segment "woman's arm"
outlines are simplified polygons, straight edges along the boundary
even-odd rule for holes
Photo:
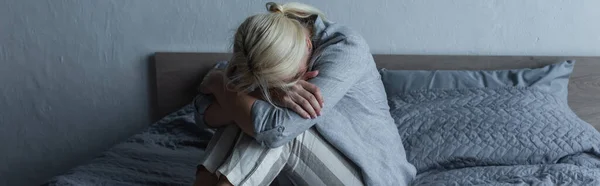
[[[306,119],[289,109],[283,108],[279,109],[264,101],[255,98],[246,94],[240,94],[226,90],[221,81],[221,86],[216,89],[212,90],[218,101],[224,109],[231,112],[231,115],[236,124],[247,134],[252,136],[260,143],[265,146],[274,148],[283,145],[292,140],[297,136],[322,120],[322,118],[318,117],[314,119]],[[320,88],[324,99],[324,106],[321,111],[321,115],[326,115],[348,91],[364,74],[369,64],[374,62],[366,43],[361,37],[357,36],[351,38],[342,35],[329,41],[329,45],[324,48],[320,54],[318,65],[314,68],[319,71],[319,75],[308,81]]]
[[[204,118],[205,124],[209,127],[215,128],[217,127],[221,127],[232,123],[233,120],[229,116],[229,115],[221,106],[218,102],[212,102],[208,107],[204,113]]]
[[[228,118],[234,122],[246,134],[254,137],[254,130],[252,122],[251,111],[253,103],[258,100],[258,99],[249,95],[235,92],[227,90],[225,87],[226,82],[220,81],[222,82],[217,82],[210,87],[212,92],[220,106],[222,115],[212,115],[215,117],[221,117]],[[227,113],[224,111],[228,111]]]
[[[306,88],[301,86],[295,90],[292,90],[284,92],[280,92],[276,90],[270,90],[271,97],[277,104],[284,105],[306,118],[309,118],[306,111],[304,111],[301,105],[293,101],[289,94],[301,92],[300,93],[309,95],[304,99],[316,102],[321,105],[315,109],[320,116],[320,109],[322,105],[322,97],[318,88],[315,86],[305,81],[306,80],[314,78],[318,75],[318,71],[309,71],[311,72],[306,72],[302,80],[300,80],[298,84],[303,84],[312,88]],[[240,102],[246,102],[250,103],[259,100],[265,101],[260,91],[256,91],[252,92],[248,95],[242,95],[234,94],[235,92],[225,90],[222,86],[225,82],[217,85],[212,85],[218,88],[214,90],[218,95],[225,95],[220,99],[225,100],[229,100],[234,97],[241,96],[240,98],[233,98]],[[228,124],[232,122],[232,118],[230,113],[224,113],[225,109],[216,102],[214,102],[215,106],[211,110],[206,117],[210,117],[207,122],[211,123],[215,123],[220,127],[219,123]],[[249,124],[240,126],[240,128],[244,128],[246,134],[253,136],[253,127]],[[234,113],[243,113],[245,110],[238,110]],[[241,107],[235,106],[231,109],[235,110]],[[239,121],[243,123],[248,123],[252,121]],[[234,103],[229,103],[226,105],[234,105]],[[250,100],[243,101],[248,98]],[[242,116],[239,118],[246,118]]]

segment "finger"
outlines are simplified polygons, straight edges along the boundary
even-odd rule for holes
[[[310,102],[300,95],[296,93],[296,94],[292,95],[295,97],[292,97],[295,103],[301,106],[304,111],[309,114],[310,118],[316,118],[317,116],[315,111],[313,107],[310,103]]]
[[[306,119],[310,119],[310,117],[308,113],[299,105],[290,98],[291,97],[287,97],[283,99],[284,105],[288,108],[292,109],[295,112],[302,117]]]
[[[311,107],[315,110],[316,115],[319,116],[321,115],[321,106],[319,102],[315,96],[312,93],[305,89],[303,89],[297,92],[297,93],[310,103]]]
[[[313,71],[310,71],[305,73],[303,77],[303,80],[307,80],[311,79],[315,77],[319,74],[319,71],[317,70]]]
[[[324,100],[320,90],[320,88],[313,84],[305,81],[300,81],[299,83],[304,89],[310,91],[308,92],[312,93],[319,103],[319,104],[321,108],[324,107]]]

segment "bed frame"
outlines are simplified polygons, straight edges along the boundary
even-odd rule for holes
[[[593,125],[596,129],[600,129],[600,57],[540,56],[459,56],[437,55],[373,55],[379,68],[415,70],[455,70],[459,69],[472,70],[480,70],[526,68],[534,68],[566,60],[576,60],[575,70],[570,80],[569,89],[569,105],[579,117]],[[152,63],[155,87],[154,119],[160,118],[190,102],[197,93],[195,87],[200,81],[203,76],[216,62],[229,59],[230,54],[224,53],[182,53],[160,52],[155,54]]]

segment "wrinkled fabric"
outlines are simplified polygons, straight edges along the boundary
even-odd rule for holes
[[[573,68],[573,62],[563,62],[537,69],[502,70],[492,71],[382,71],[391,112],[407,152],[407,158],[418,170],[417,178],[412,182],[415,185],[600,185],[600,133],[587,123],[579,118],[568,106],[566,97],[568,85],[568,78]]]
[[[72,169],[66,173],[52,178],[46,185],[141,185],[191,185],[195,178],[196,166],[204,153],[205,148],[214,132],[205,128],[200,128],[195,125],[194,118],[195,108],[190,104],[155,123],[145,130],[108,150],[90,162]]]
[[[600,181],[600,134],[590,125],[581,120],[569,109],[565,100],[555,95],[532,88],[520,88],[509,87],[493,89],[482,88],[451,90],[417,91],[390,97],[391,112],[398,125],[407,153],[407,158],[417,169],[420,175],[414,184],[430,185],[434,183],[442,185],[465,184],[501,185],[507,183],[541,184],[543,185],[593,183]]]
[[[451,89],[474,88],[493,88],[513,86],[514,87],[530,87],[534,86],[538,89],[553,93],[566,99],[568,89],[567,85],[575,63],[574,61],[565,61],[540,68],[530,69],[494,70],[430,70],[394,70],[382,69],[380,70],[386,91],[388,95],[393,95],[415,90],[434,89]]]
[[[319,87],[324,99],[324,106],[321,111],[322,115],[313,119],[305,119],[290,109],[279,109],[264,101],[259,100],[255,102],[252,108],[253,121],[256,141],[264,146],[272,148],[287,144],[300,134],[314,126],[325,139],[361,169],[364,181],[368,185],[404,185],[409,183],[414,177],[416,173],[414,166],[407,162],[404,149],[393,120],[389,112],[384,88],[373,58],[366,41],[357,33],[342,25],[322,20],[318,18],[315,24],[315,36],[312,41],[315,47],[310,66],[310,70],[319,70],[318,76],[308,81]]]

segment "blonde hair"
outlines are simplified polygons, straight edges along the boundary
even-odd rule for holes
[[[301,78],[296,76],[301,66],[301,62],[306,53],[307,41],[305,29],[312,28],[311,17],[318,16],[324,18],[323,13],[319,10],[311,6],[300,3],[293,3],[279,4],[271,2],[266,4],[269,13],[260,14],[249,17],[239,26],[234,36],[233,51],[233,55],[227,67],[227,75],[230,79],[229,83],[227,87],[231,90],[242,93],[247,93],[259,88],[265,100],[274,105],[269,94],[269,89],[276,88],[284,90],[293,85]],[[283,77],[294,77],[293,82],[286,82]]]

